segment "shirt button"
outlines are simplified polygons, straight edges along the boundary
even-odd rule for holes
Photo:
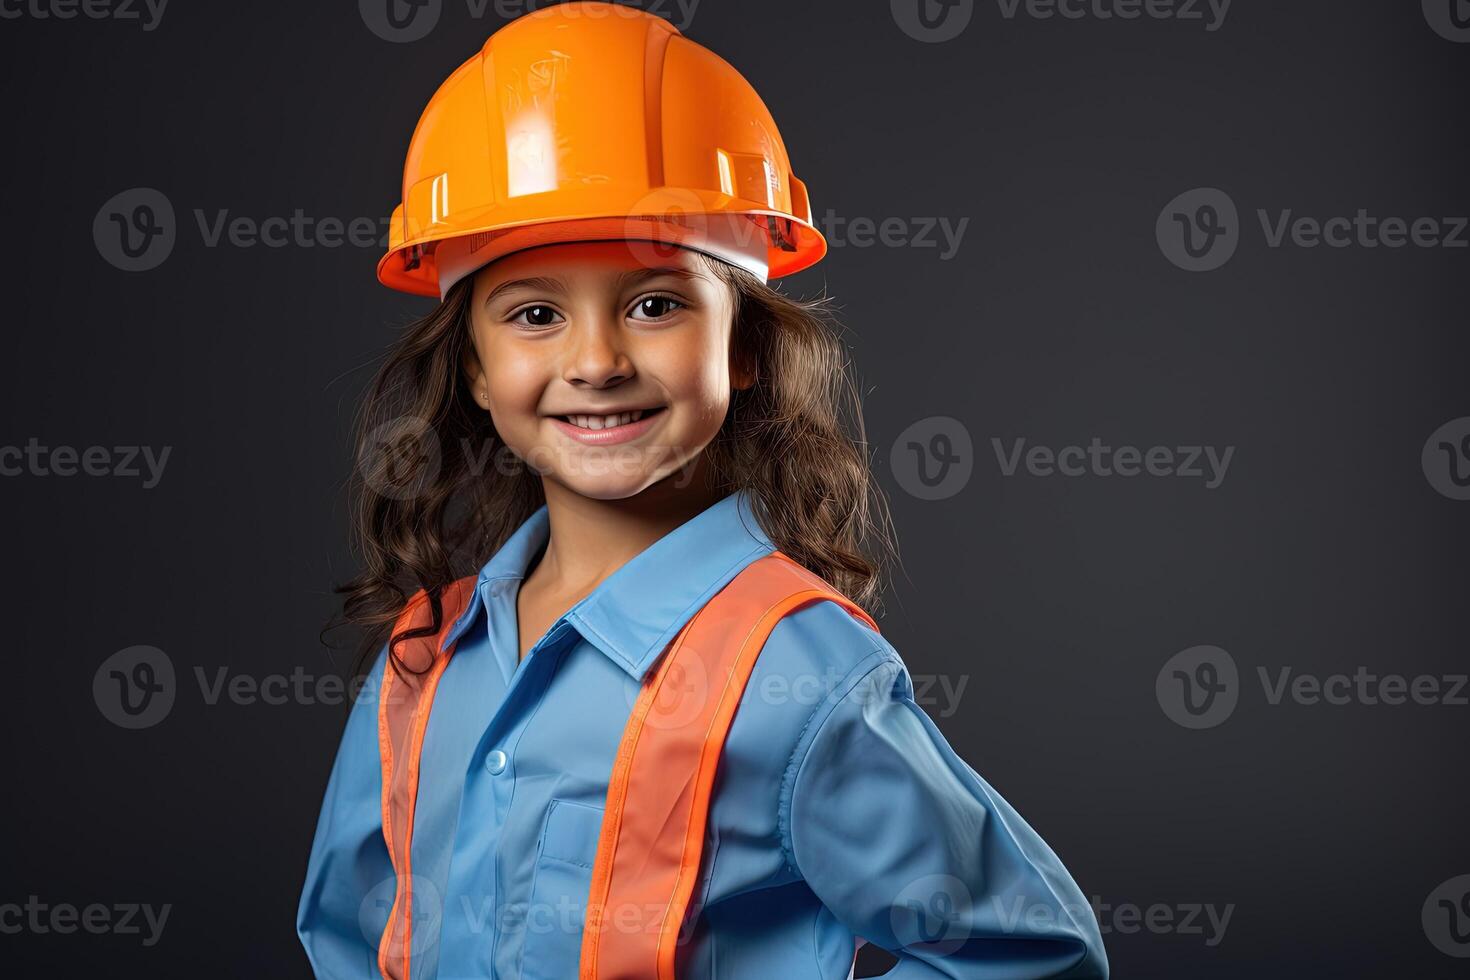
[[[507,757],[505,752],[497,749],[488,753],[486,759],[485,764],[487,771],[493,775],[497,775],[505,770],[507,762]]]

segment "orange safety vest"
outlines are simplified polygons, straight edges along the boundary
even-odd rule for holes
[[[877,625],[866,612],[814,574],[777,550],[749,564],[697,612],[672,640],[644,681],[627,723],[612,768],[593,872],[581,947],[579,980],[675,980],[676,947],[700,868],[710,801],[722,748],[753,667],[771,630],[784,615],[813,602],[831,600],[876,631]],[[379,945],[378,966],[385,980],[410,980],[412,967],[414,914],[412,859],[413,825],[423,741],[437,685],[454,651],[439,648],[467,606],[476,578],[454,581],[441,591],[442,625],[437,634],[403,641],[399,652],[411,674],[384,669],[379,705],[383,832],[397,879],[395,900]],[[431,607],[423,591],[411,598],[395,625],[394,633],[431,626]]]

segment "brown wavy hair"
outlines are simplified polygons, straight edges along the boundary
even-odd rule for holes
[[[341,615],[328,627],[351,626],[363,631],[359,673],[387,638],[395,671],[407,670],[396,649],[403,640],[436,633],[442,624],[441,589],[459,577],[475,573],[545,500],[539,476],[527,465],[498,465],[513,457],[471,391],[462,369],[470,341],[469,307],[473,275],[455,284],[434,311],[412,323],[388,350],[358,414],[357,467],[353,477],[354,539],[363,570],[335,591],[345,596]],[[870,471],[858,392],[828,297],[805,301],[789,298],[744,270],[700,253],[712,273],[730,288],[735,300],[731,346],[756,367],[757,381],[748,389],[734,390],[725,423],[705,450],[718,490],[752,492],[756,519],[775,546],[877,617],[887,564],[898,556],[887,504]],[[422,589],[431,603],[432,623],[425,628],[388,635],[409,597]]]

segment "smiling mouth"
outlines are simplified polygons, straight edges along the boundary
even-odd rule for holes
[[[626,426],[663,411],[665,406],[656,407],[603,415],[589,414],[558,415],[552,417],[578,428],[590,431],[598,431]]]

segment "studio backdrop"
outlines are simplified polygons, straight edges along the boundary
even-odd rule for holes
[[[1470,655],[1470,358],[1465,301],[1470,265],[1470,4],[1463,0],[866,0],[650,0],[640,5],[741,67],[780,123],[830,255],[779,286],[793,296],[831,295],[861,387],[867,446],[902,542],[880,624],[912,673],[916,699],[954,746],[1054,847],[1087,896],[1117,978],[1460,978],[1470,964]],[[4,542],[6,801],[0,864],[0,958],[10,976],[308,977],[293,920],[323,789],[349,707],[355,649],[319,639],[356,564],[348,544],[353,415],[385,347],[433,302],[382,289],[375,279],[414,121],[440,78],[538,0],[375,0],[274,4],[149,0],[0,0],[6,321],[0,447]],[[877,976],[893,961],[869,946],[856,972]]]

